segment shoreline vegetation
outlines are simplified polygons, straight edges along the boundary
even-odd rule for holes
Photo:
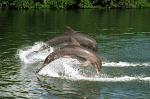
[[[150,0],[0,0],[0,8],[15,9],[40,9],[44,8],[43,9],[47,8],[52,9],[72,9],[93,8],[108,9],[106,8],[110,9],[120,8],[119,9],[125,8],[129,9],[127,8],[150,8]]]

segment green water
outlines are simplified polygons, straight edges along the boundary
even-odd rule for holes
[[[24,98],[35,99],[85,99],[83,98],[92,99],[150,99],[150,24],[149,19],[150,13],[150,9],[146,9],[114,10],[80,9],[82,10],[18,10],[0,10],[0,98],[20,99]],[[98,49],[97,54],[102,58],[103,64],[101,73],[109,79],[102,78],[97,80],[92,81],[82,80],[72,80],[57,78],[53,78],[49,77],[49,82],[41,82],[37,77],[35,72],[37,68],[37,64],[26,64],[21,61],[18,54],[18,50],[28,46],[32,46],[35,42],[44,41],[49,39],[62,33],[66,25],[70,26],[76,30],[80,31],[83,33],[87,34],[96,39],[98,43]],[[114,65],[106,64],[104,63],[112,63],[113,61]]]

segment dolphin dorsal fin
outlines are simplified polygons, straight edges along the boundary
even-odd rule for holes
[[[71,45],[78,46],[80,46],[80,44],[76,39],[71,37]]]
[[[66,25],[64,34],[68,35],[73,34],[75,34],[77,32],[71,28],[72,27],[67,26]]]

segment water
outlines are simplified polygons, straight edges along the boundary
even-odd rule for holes
[[[91,99],[150,99],[150,27],[149,19],[150,13],[149,14],[150,9],[118,10],[105,10],[88,9],[84,10],[19,10],[21,11],[13,10],[0,10],[0,79],[0,98],[15,98],[20,99],[24,98],[37,99],[82,99],[84,98]],[[100,75],[94,74],[94,69],[89,67],[85,69],[75,65],[81,63],[75,59],[62,58],[57,60],[53,62],[47,67],[50,71],[48,76],[43,76],[36,74],[37,69],[42,65],[43,61],[49,52],[55,49],[52,47],[37,54],[31,52],[37,49],[45,43],[43,42],[53,37],[61,34],[64,30],[65,25],[68,25],[72,27],[76,30],[80,31],[93,37],[97,40],[98,44],[98,48],[97,55],[101,57],[103,62],[102,70]],[[87,72],[84,76],[82,72]]]

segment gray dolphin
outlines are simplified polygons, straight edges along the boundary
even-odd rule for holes
[[[84,47],[80,46],[80,44],[74,39],[73,38],[73,43],[68,44],[70,45],[65,46],[62,48],[56,50],[48,55],[45,60],[42,67],[36,72],[38,72],[45,66],[56,59],[66,56],[70,56],[71,57],[76,58],[78,57],[83,59],[86,61],[82,64],[80,65],[82,66],[89,66],[90,64],[94,66],[95,66],[97,74],[98,73],[100,72],[102,63],[99,57],[97,57],[95,53],[92,51]]]
[[[96,40],[86,35],[81,34],[81,33],[74,30],[70,27],[68,26],[66,26],[66,30],[65,30],[64,34],[57,37],[55,37],[51,39],[46,42],[46,45],[42,46],[37,52],[45,49],[49,47],[50,46],[54,46],[64,43],[68,44],[67,43],[71,42],[71,38],[73,38],[77,40],[80,44],[82,46],[92,49],[96,49],[97,44]]]

